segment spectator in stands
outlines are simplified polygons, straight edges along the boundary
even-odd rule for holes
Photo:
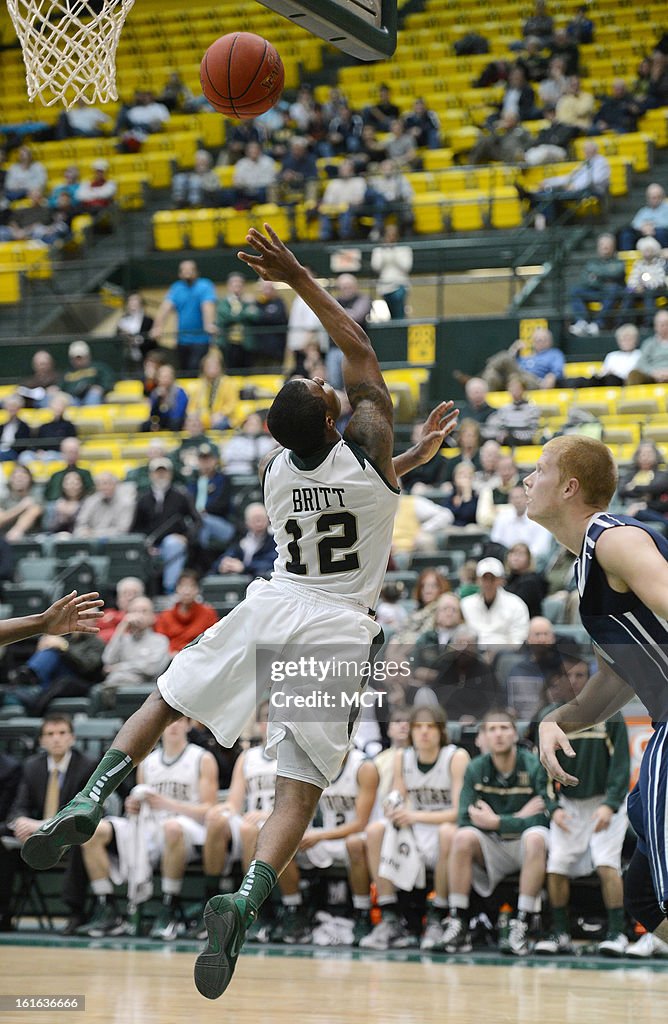
[[[127,612],[116,628],[103,653],[103,670],[105,678],[99,690],[103,705],[108,708],[114,706],[116,693],[120,688],[152,683],[168,665],[170,660],[168,638],[155,630],[156,616],[152,601],[147,596],[135,597],[129,604]]]
[[[248,504],[243,515],[247,532],[236,542],[229,547],[212,571],[222,574],[247,574],[253,577],[266,576],[272,571],[277,552],[276,546],[264,505],[258,502]]]
[[[35,191],[43,192],[47,184],[47,172],[43,164],[33,159],[32,152],[28,146],[21,146],[18,151],[17,160],[10,164],[5,177],[4,186],[4,196],[10,202],[25,198]]]
[[[183,260],[179,265],[178,280],[171,286],[158,310],[149,336],[160,342],[168,315],[175,310],[177,318],[177,353],[180,370],[196,370],[208,350],[211,336],[218,333],[216,322],[216,290],[212,281],[199,276],[197,264],[192,260]]]
[[[505,570],[503,564],[496,558],[486,557],[477,563],[477,577],[480,587],[479,593],[463,598],[461,602],[461,608],[464,621],[477,633],[480,646],[493,655],[499,646],[519,646],[527,639],[529,624],[529,616],[526,604],[519,597],[504,590]]]
[[[474,489],[479,495],[491,484],[496,481],[497,477],[499,459],[501,455],[501,445],[495,440],[489,439],[482,443],[478,454],[480,465],[474,476]]]
[[[594,42],[594,25],[591,19],[588,17],[589,9],[587,5],[582,5],[576,9],[574,17],[569,22],[566,28],[567,35],[578,45],[588,45]]]
[[[458,626],[463,624],[459,599],[455,594],[446,592],[440,595],[435,603],[434,625],[421,633],[417,638],[411,654],[412,668],[412,679],[417,686],[431,686],[437,678],[437,666],[448,647]]]
[[[490,533],[490,539],[495,543],[500,544],[509,549],[515,544],[521,541],[527,544],[533,557],[539,564],[545,561],[552,546],[551,534],[543,527],[528,518],[527,513],[528,499],[523,485],[519,484],[510,491],[508,504],[499,509]]]
[[[636,246],[639,256],[634,263],[627,278],[626,294],[620,316],[624,319],[631,319],[634,315],[636,302],[641,299],[644,313],[643,326],[651,327],[653,317],[657,307],[657,300],[666,295],[668,287],[667,264],[662,252],[660,242],[654,237],[648,236],[639,239]]]
[[[410,245],[400,245],[400,232],[396,223],[387,223],[384,228],[382,243],[376,246],[371,252],[371,268],[378,276],[377,293],[387,304],[392,319],[404,319],[406,315],[406,300],[410,285],[410,274],[413,264],[413,251]]]
[[[315,156],[309,150],[308,140],[301,136],[293,136],[289,141],[289,151],[283,159],[281,169],[278,175],[278,184],[282,189],[281,194],[284,198],[296,196],[300,200],[315,201],[318,193],[318,170]]]
[[[560,56],[564,62],[564,68],[566,76],[577,76],[579,73],[579,63],[580,57],[578,45],[573,39],[569,37],[565,28],[561,28],[555,31],[553,39],[550,45],[550,57]]]
[[[399,798],[397,802],[383,808],[384,818],[367,826],[367,843],[370,865],[383,918],[360,943],[361,948],[383,950],[411,945],[412,938],[405,921],[398,914],[397,887],[383,873],[382,849],[386,834],[400,838],[399,829],[411,828],[414,842],[419,852],[419,860],[434,870],[434,885],[436,892],[429,905],[426,926],[421,939],[421,948],[428,951],[437,948],[442,932],[439,921],[446,911],[449,885],[448,872],[448,857],[455,834],[459,797],[469,757],[465,750],[448,743],[445,712],[439,707],[415,707],[410,716],[410,746],[396,754],[393,788]]]
[[[535,9],[534,14],[523,23],[522,32],[525,41],[531,37],[536,37],[540,42],[543,47],[548,46],[552,40],[554,29],[554,23],[552,17],[547,13],[545,0],[536,0]]]
[[[114,202],[117,190],[116,182],[108,178],[109,164],[106,159],[96,159],[92,165],[92,177],[87,181],[82,182],[78,189],[77,202],[85,212],[96,214],[111,207]]]
[[[443,503],[444,508],[451,510],[453,516],[452,527],[457,529],[475,525],[476,521],[477,495],[473,490],[474,468],[471,463],[463,461],[458,463],[453,472],[452,477],[453,491]]]
[[[315,106],[313,96],[312,87],[307,83],[301,83],[297,93],[296,100],[289,106],[289,115],[299,131],[305,131]]]
[[[79,169],[76,165],[72,165],[64,169],[62,182],[51,189],[48,196],[48,204],[51,209],[55,209],[60,195],[65,194],[69,195],[72,202],[72,210],[76,211],[78,204],[78,195],[80,187],[80,174]]]
[[[38,426],[31,450],[24,451],[19,457],[20,462],[27,464],[35,460],[42,462],[60,459],[60,446],[64,437],[77,437],[77,428],[72,422],[65,418],[65,412],[70,403],[70,397],[64,393],[56,390],[49,395],[49,406],[54,418]]]
[[[542,702],[542,698],[548,679],[555,673],[560,673],[563,669],[561,656],[557,647],[557,640],[553,624],[539,613],[531,619],[527,638],[507,672],[505,678],[505,702],[507,706],[519,720],[534,721]]]
[[[338,167],[338,177],[328,182],[318,208],[319,220],[319,236],[321,241],[329,241],[333,236],[333,217],[337,218],[337,233],[341,240],[353,238],[356,219],[364,204],[367,187],[365,179],[355,173],[354,164],[349,160],[344,160]]]
[[[477,523],[485,529],[490,529],[500,508],[508,503],[511,490],[520,482],[519,472],[512,455],[501,454],[498,458],[495,476],[480,488],[477,516]]]
[[[480,426],[476,421],[464,419],[460,420],[457,441],[459,449],[459,454],[446,460],[446,465],[442,489],[447,493],[451,488],[452,479],[457,466],[461,463],[469,464],[474,471],[478,471],[480,467],[479,453],[481,441],[481,431]]]
[[[71,534],[74,529],[75,521],[80,510],[85,496],[84,484],[79,474],[75,471],[65,471],[60,484],[60,492],[55,501],[47,504],[43,524],[46,531],[52,534]]]
[[[219,205],[221,190],[220,182],[213,168],[213,158],[208,151],[200,149],[195,153],[194,166],[191,171],[182,171],[175,174],[172,180],[172,202],[175,208],[190,207],[214,207]]]
[[[538,96],[543,108],[543,117],[549,109],[556,112],[556,107],[562,96],[566,94],[568,81],[564,72],[564,60],[560,57],[552,57],[549,62],[547,77],[538,85]]]
[[[460,415],[461,419],[472,419],[481,424],[485,423],[494,410],[487,402],[489,387],[486,381],[479,377],[469,377],[464,384],[466,400],[461,406]]]
[[[521,163],[524,159],[525,152],[531,141],[531,135],[521,126],[518,114],[509,113],[489,123],[488,133],[481,136],[476,143],[470,155],[470,163],[478,165],[498,161],[505,163]]]
[[[65,437],[60,444],[60,452],[62,460],[66,463],[65,468],[52,474],[47,483],[45,491],[45,497],[47,501],[55,501],[61,494],[63,478],[67,472],[75,471],[82,478],[85,494],[91,494],[95,490],[93,477],[87,469],[78,465],[81,452],[81,443],[77,437]]]
[[[635,248],[637,241],[643,237],[655,237],[662,247],[668,247],[668,203],[663,186],[658,183],[651,183],[646,190],[646,205],[638,210],[629,226],[621,229],[619,233],[619,246],[621,251],[630,251]]]
[[[521,598],[527,606],[531,618],[540,615],[543,600],[547,592],[547,581],[542,573],[537,572],[534,557],[528,545],[523,540],[510,545],[505,561],[506,575],[505,590]]]
[[[250,120],[235,123],[228,126],[228,133],[225,145],[219,154],[218,161],[219,165],[235,164],[245,153],[248,143],[253,142],[263,143],[264,137],[264,132],[257,120]]]
[[[74,106],[60,114],[55,131],[55,137],[60,139],[71,138],[93,138],[112,133],[113,123],[112,118],[97,107],[90,105],[81,97],[75,102]]]
[[[420,494],[427,490],[439,487],[444,480],[447,468],[446,461],[439,451],[429,461],[402,475],[402,489],[408,493]],[[416,444],[422,436],[424,421],[420,420],[415,423],[411,432],[411,443]]]
[[[503,97],[498,109],[499,113],[499,119],[503,124],[508,117],[513,118],[515,124],[530,119],[535,116],[535,98],[533,89],[527,80],[527,75],[523,66],[518,63],[510,70]]]
[[[616,329],[615,336],[618,348],[606,354],[600,370],[591,377],[565,378],[569,387],[590,387],[595,386],[618,387],[625,385],[631,371],[636,367],[641,356],[641,352],[639,348],[639,330],[634,324],[625,323]]]
[[[288,319],[288,315],[285,304],[272,281],[258,281],[256,300],[258,315],[254,332],[254,353],[261,363],[280,366],[283,362],[286,344]]]
[[[485,434],[496,439],[500,444],[512,446],[533,444],[540,425],[540,408],[526,397],[526,388],[520,375],[511,375],[508,380],[508,392],[511,399],[509,404],[501,406],[486,419]]]
[[[116,135],[122,135],[128,131],[140,142],[144,140],[148,134],[162,131],[170,119],[170,113],[165,104],[157,101],[153,92],[149,90],[136,90],[133,102],[121,108],[116,128]]]
[[[114,383],[114,373],[108,365],[102,362],[92,361],[90,348],[86,341],[79,340],[71,343],[68,349],[70,368],[64,373],[62,383],[62,390],[70,395],[72,404],[89,406],[102,404],[107,393],[112,390]]]
[[[288,318],[288,324],[285,369],[301,375],[304,371],[304,364],[306,349],[309,344],[316,343],[321,353],[327,350],[329,343],[329,338],[321,323],[311,309],[299,296],[295,295],[292,302]]]
[[[465,623],[455,628],[448,647],[443,656],[436,664],[436,674],[433,682],[419,690],[414,699],[415,705],[434,701],[445,710],[449,720],[468,725],[476,724],[488,711],[499,704],[499,685],[494,669],[479,655],[476,632]]]
[[[184,570],[177,582],[175,594],[176,600],[172,607],[161,612],[157,616],[155,628],[157,632],[168,637],[170,654],[176,654],[218,621],[218,615],[213,607],[200,601],[199,576],[195,570]]]
[[[391,137],[385,145],[385,154],[387,158],[392,160],[396,166],[405,170],[419,170],[422,166],[422,161],[417,152],[417,145],[414,134],[409,130],[401,119],[394,119],[390,125]]]
[[[40,489],[35,486],[32,474],[26,466],[16,464],[7,480],[7,491],[0,496],[0,530],[6,541],[12,543],[23,539],[26,534],[35,532],[43,514],[44,508]]]
[[[331,155],[338,156],[347,156],[357,153],[360,148],[364,124],[362,116],[355,112],[354,113],[347,104],[342,106],[331,118],[329,122],[327,140]]]
[[[656,382],[661,383],[668,381],[668,311],[660,310],[654,315],[654,334],[642,342],[640,359],[627,378],[627,384],[650,383]]]
[[[189,496],[183,491],[173,485],[174,469],[168,458],[155,458],[149,464],[150,489],[139,495],[131,532],[145,534],[152,554],[159,554],[163,563],[162,583],[166,593],[173,593],[178,579],[185,565],[188,549],[188,537],[193,527],[199,524],[199,517]]]
[[[448,867],[449,885],[449,912],[438,947],[449,953],[470,951],[471,945],[468,922],[471,886],[479,895],[490,896],[504,876],[520,871],[517,915],[511,920],[508,938],[501,947],[503,952],[523,957],[528,951],[528,935],[531,916],[540,910],[542,889],[545,878],[549,820],[552,807],[547,791],[547,779],[537,757],[518,745],[518,736],[513,716],[503,711],[490,711],[482,718],[481,735],[488,752],[475,759],[467,766],[459,802],[458,829],[453,839]]]
[[[573,736],[572,745],[575,755],[568,765],[579,781],[575,787],[561,788],[550,826],[549,855],[547,865],[547,885],[551,911],[551,931],[535,945],[534,953],[551,955],[571,952],[571,929],[569,920],[570,880],[590,873],[593,868],[599,876],[601,892],[607,915],[607,935],[598,945],[598,953],[607,956],[624,956],[629,943],[626,935],[621,860],[628,824],[626,802],[630,780],[629,736],[623,715],[617,712],[602,725],[588,731],[580,738]],[[548,690],[551,702],[538,713],[539,722],[550,711],[580,694],[590,675],[586,659],[568,658],[565,670],[551,680]]]
[[[200,517],[201,524],[198,536],[198,543],[206,559],[206,553],[212,550],[221,551],[226,549],[236,532],[232,522],[233,514],[232,502],[233,498],[232,483],[229,475],[220,469],[218,449],[211,444],[203,443],[197,449],[197,471],[188,481],[187,490]],[[211,560],[209,556],[207,568]]]
[[[377,172],[369,177],[366,201],[370,205],[374,219],[374,225],[369,236],[369,241],[379,241],[385,228],[386,219],[390,214],[394,214],[402,231],[412,231],[414,219],[413,207],[414,191],[407,178],[391,160],[383,160]]]
[[[536,166],[548,163],[562,161],[567,159],[567,151],[571,142],[578,134],[578,129],[557,122],[555,107],[545,107],[543,117],[550,123],[540,131],[524,154],[524,160],[530,166]]]
[[[116,585],[116,608],[106,605],[104,609],[102,618],[98,620],[99,637],[106,645],[125,615],[130,604],[136,597],[145,596],[145,586],[142,580],[134,576],[128,576],[121,579]]]
[[[94,762],[75,746],[75,735],[71,719],[66,715],[54,713],[44,717],[39,735],[40,751],[26,760],[22,767],[22,775],[17,794],[7,815],[8,831],[22,844],[50,817],[69,802],[85,783],[94,767]],[[85,877],[80,847],[75,847],[66,855],[62,894],[71,915],[63,933],[71,935],[84,919],[86,892]]]
[[[116,325],[116,336],[122,342],[124,349],[124,358],[128,371],[134,375],[139,373],[147,354],[157,348],[157,342],[149,335],[154,323],[153,318],[147,314],[143,297],[140,292],[129,292],[125,301],[123,313]]]
[[[248,282],[241,274],[234,272],[227,277],[227,293],[217,302],[217,324],[221,339],[226,366],[231,369],[247,368],[251,366],[253,361],[253,345],[254,335],[251,326],[256,324],[259,318],[259,309],[254,297],[245,291]]]
[[[369,296],[361,292],[358,279],[352,274],[345,273],[337,276],[336,285],[338,302],[353,320],[360,326],[364,328],[367,322],[371,309],[372,304]],[[331,343],[326,356],[327,380],[333,388],[343,392],[342,353],[335,344]]]
[[[247,416],[234,436],[224,444],[222,451],[224,467],[227,473],[231,475],[256,475],[260,460],[276,446],[273,438],[266,432],[262,418],[257,412],[252,412]]]
[[[176,383],[176,376],[174,368],[171,364],[165,364],[159,367],[156,377],[156,385],[150,396],[150,407],[149,420],[141,426],[143,430],[162,431],[179,431],[183,429],[188,403],[188,393]]]
[[[35,189],[30,191],[27,204],[11,211],[9,223],[4,226],[0,227],[0,241],[8,241],[32,239],[38,227],[46,230],[53,222],[54,213],[49,206],[42,189]]]
[[[610,182],[610,164],[606,157],[599,153],[597,142],[587,140],[584,145],[584,161],[567,175],[556,176],[544,179],[540,184],[536,192],[529,192],[520,185],[516,186],[522,198],[528,200],[532,208],[536,207],[535,226],[539,231],[548,224],[552,224],[562,209],[563,204],[575,202],[585,198],[595,197],[602,198],[607,195]]]
[[[600,108],[594,116],[593,127],[593,133],[601,133],[611,131],[621,134],[637,131],[637,120],[641,113],[640,107],[628,90],[624,79],[615,79],[611,86],[611,95],[604,98]]]
[[[452,525],[454,517],[451,511],[422,495],[401,493],[399,505],[394,527],[392,545],[392,557],[399,566],[405,567],[414,552],[435,552],[440,538],[444,541],[448,528]]]
[[[201,416],[189,412],[184,425],[184,436],[178,449],[170,455],[175,471],[177,480],[187,481],[193,474],[198,472],[198,450],[199,446],[206,443],[217,449],[216,445],[210,439],[205,431]]]
[[[378,87],[378,97],[376,102],[364,108],[363,113],[364,122],[378,131],[383,132],[389,131],[391,122],[399,118],[400,112],[398,106],[391,101],[391,94],[389,86],[382,82]]]
[[[77,515],[73,531],[75,536],[105,538],[119,536],[129,533],[134,516],[135,499],[132,487],[126,484],[120,484],[117,476],[107,470],[95,475],[95,493],[85,498]]]
[[[546,78],[548,67],[548,60],[543,54],[543,47],[539,38],[533,36],[526,39],[524,53],[517,60],[515,67],[521,68],[528,83],[539,83]],[[535,116],[534,109],[535,98],[532,89],[532,96],[531,113],[520,119],[524,120]],[[512,71],[515,69],[511,67],[508,78],[512,78]],[[506,95],[508,90],[508,86],[506,86]]]
[[[450,591],[450,585],[446,577],[437,568],[428,568],[421,571],[415,584],[412,594],[416,607],[414,611],[410,612],[406,625],[392,637],[391,643],[401,645],[408,645],[411,649],[420,633],[436,627],[435,616],[438,600],[442,594]]]
[[[92,938],[124,934],[131,930],[129,924],[120,917],[113,894],[112,876],[126,882],[132,870],[146,881],[144,899],[150,895],[152,870],[161,864],[162,904],[150,932],[152,938],[171,942],[186,931],[180,899],[186,865],[196,857],[205,839],[204,819],[207,811],[215,804],[218,785],[218,768],[212,753],[187,742],[190,719],[180,717],[163,731],[160,750],[154,750],[137,770],[138,785],[125,800],[126,817],[104,817],[83,850],[86,868],[96,900],[93,918],[78,931]],[[143,832],[146,863],[140,863],[135,852],[140,845],[136,838],[137,829]],[[112,872],[109,847],[114,850],[116,863]],[[117,856],[120,850],[127,851],[124,857]]]
[[[275,161],[267,154],[263,152],[260,142],[252,141],[247,144],[244,156],[235,164],[233,178],[233,189],[223,191],[221,199],[222,204],[246,208],[256,204],[267,203],[272,189],[277,180],[278,173]]]
[[[23,450],[28,447],[31,434],[30,428],[26,422],[20,418],[19,414],[23,407],[23,401],[18,394],[13,394],[4,399],[2,405],[8,417],[0,429],[0,461],[16,461]]]
[[[238,395],[237,384],[233,378],[226,374],[221,350],[216,347],[210,349],[201,361],[201,370],[195,390],[190,393],[188,408],[190,412],[199,415],[206,427],[219,430],[230,428]]]
[[[553,345],[553,335],[547,328],[539,327],[534,330],[530,345],[533,354],[526,356],[519,355],[525,344],[521,339],[517,339],[508,350],[494,355],[487,360],[482,376],[492,391],[505,390],[509,377],[518,374],[528,389],[541,389],[554,388],[563,375],[565,359],[563,353]]]
[[[645,522],[665,523],[668,510],[668,472],[665,468],[663,456],[651,441],[643,441],[637,448],[633,458],[633,470],[622,477],[618,486],[618,495],[624,503],[625,511]]]
[[[419,97],[414,100],[412,110],[404,119],[404,126],[407,132],[413,135],[417,147],[422,148],[437,149],[441,146],[440,124],[436,113],[428,108],[423,98]]]
[[[652,54],[650,58],[650,68],[647,95],[644,106],[645,110],[660,108],[668,105],[668,56],[657,49]]]
[[[30,377],[22,381],[16,392],[23,398],[27,408],[45,408],[49,402],[49,392],[57,388],[59,377],[52,354],[44,350],[39,350],[33,354],[31,361],[32,373]]]
[[[598,236],[596,257],[589,259],[585,265],[580,282],[571,291],[571,303],[575,320],[569,329],[571,334],[581,337],[588,334],[595,336],[605,327],[610,315],[624,295],[625,269],[624,263],[617,255],[614,234],[605,233]],[[593,312],[588,308],[590,303],[600,304],[600,310]]]
[[[556,118],[562,124],[573,126],[586,134],[592,127],[595,108],[595,101],[593,95],[582,91],[579,77],[575,74],[570,73],[566,67],[566,73],[568,77],[566,93],[558,100],[556,107]]]

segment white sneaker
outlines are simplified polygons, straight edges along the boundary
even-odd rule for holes
[[[650,958],[654,956],[668,956],[668,944],[651,933],[645,933],[634,943],[627,946],[626,951],[626,955],[636,958]]]
[[[586,321],[582,320],[577,320],[569,329],[569,333],[574,336],[581,337],[585,336],[588,332],[588,325]]]
[[[609,934],[606,939],[599,943],[598,948],[599,953],[606,956],[619,957],[624,956],[629,946],[628,938],[622,933]]]
[[[554,955],[572,952],[571,937],[568,933],[552,933],[537,941],[534,947],[533,952],[538,955]]]
[[[371,932],[360,940],[359,947],[368,949],[385,950],[392,948],[406,948],[416,945],[416,939],[401,920],[382,921],[374,927]]]
[[[448,953],[467,953],[471,951],[472,947],[471,939],[469,931],[463,920],[458,917],[449,917],[445,923],[442,938],[438,948],[443,950]]]
[[[427,924],[420,941],[420,949],[424,951],[432,950],[438,947],[442,948],[443,932],[443,927],[439,922],[434,920]]]
[[[517,956],[524,956],[529,952],[528,940],[529,922],[518,918],[513,918],[510,922],[507,948],[503,950]]]
[[[593,337],[599,336],[600,332],[599,326],[594,320],[587,325],[587,334]]]

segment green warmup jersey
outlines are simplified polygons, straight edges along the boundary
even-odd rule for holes
[[[578,784],[562,791],[569,799],[581,800],[602,795],[604,804],[608,805],[616,813],[628,793],[630,778],[630,757],[628,733],[623,715],[618,712],[605,722],[588,728],[568,737],[576,754],[575,759],[559,755],[559,760],[568,772],[580,780]],[[541,711],[538,716],[538,722],[560,705],[552,704]]]
[[[557,806],[551,790],[548,794],[548,779],[537,757],[519,746],[514,770],[508,775],[501,774],[495,766],[491,755],[487,754],[477,757],[471,761],[466,770],[459,804],[458,823],[460,827],[473,825],[468,812],[468,807],[480,800],[488,804],[501,819],[497,834],[504,838],[516,838],[529,827],[540,825],[548,827],[552,812]],[[516,813],[523,808],[530,799],[538,794],[545,801],[545,811],[523,818],[516,817]]]

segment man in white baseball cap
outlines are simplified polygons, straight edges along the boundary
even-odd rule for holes
[[[526,639],[529,629],[529,612],[526,604],[521,598],[507,592],[503,586],[506,574],[502,561],[493,557],[486,557],[478,562],[476,571],[477,581],[480,588],[479,593],[463,598],[461,602],[461,612],[466,623],[473,628],[478,636],[480,648],[486,649],[490,658],[500,649],[518,648]]]

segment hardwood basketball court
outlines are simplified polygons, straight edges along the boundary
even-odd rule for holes
[[[41,1021],[50,1024],[240,1024],[462,1024],[578,1024],[664,1021],[668,992],[668,964],[657,961],[639,964],[612,960],[607,967],[598,962],[589,967],[584,959],[576,969],[553,961],[546,964],[487,958],[485,964],[469,958],[421,958],[418,953],[363,954],[328,949],[281,952],[262,950],[241,956],[231,988],[219,1001],[209,1002],[198,994],[191,980],[195,953],[165,948],[147,950],[106,948],[92,940],[81,945],[0,945],[0,995],[86,995],[85,1011],[7,1011],[0,1013],[0,1022]]]

